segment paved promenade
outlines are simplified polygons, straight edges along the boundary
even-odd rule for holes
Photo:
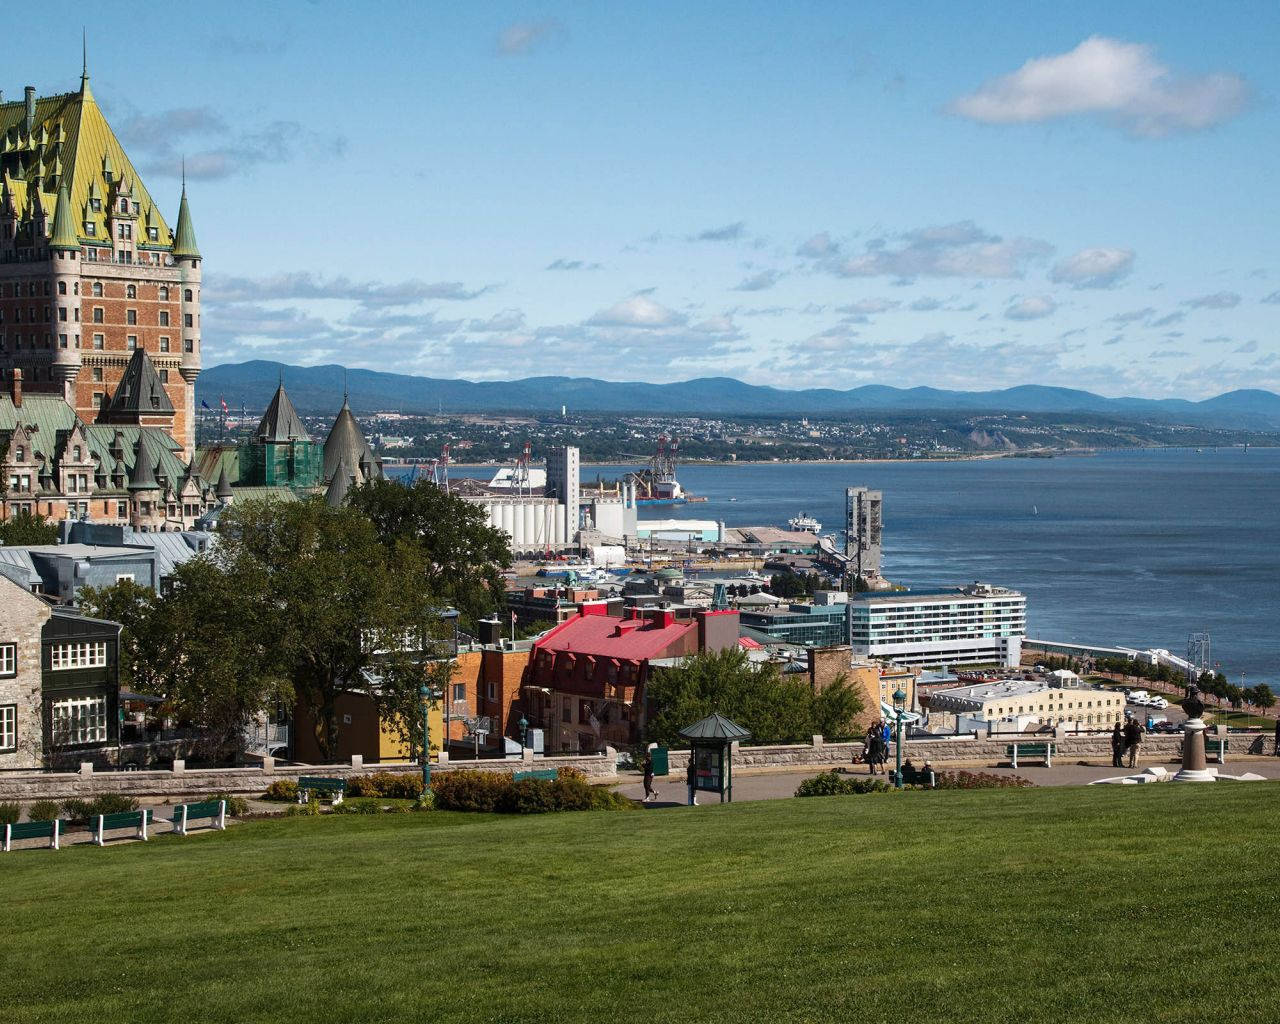
[[[1100,779],[1129,773],[1106,764],[1061,763],[1052,768],[1022,765],[1016,772],[1008,767],[993,767],[976,763],[971,765],[949,764],[942,769],[948,771],[959,769],[1003,775],[1018,775],[1029,780],[1037,786],[1061,786],[1084,785]],[[791,798],[800,782],[820,773],[809,768],[795,771],[745,770],[734,775],[734,795],[736,801]],[[1229,774],[1255,773],[1271,780],[1280,780],[1280,757],[1264,756],[1229,757],[1222,771]],[[655,780],[659,801],[648,806],[669,806],[686,802],[686,789],[683,777],[670,776]],[[643,795],[642,779],[633,773],[624,773],[617,791],[639,800]],[[1179,766],[1176,762],[1152,759],[1139,759],[1139,768],[1158,764],[1173,772]],[[719,802],[715,794],[700,794],[700,803]],[[857,775],[866,777],[866,766],[856,766]]]

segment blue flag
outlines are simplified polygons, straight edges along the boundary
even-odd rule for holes
[[[207,410],[212,411],[206,400],[201,400],[201,407]]]

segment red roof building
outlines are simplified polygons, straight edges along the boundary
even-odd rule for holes
[[[544,748],[548,753],[566,751],[585,752],[637,742],[643,727],[644,693],[651,662],[730,647],[738,643],[738,612],[682,608],[631,608],[624,617],[608,615],[604,603],[583,603],[578,613],[541,637],[532,648],[525,684],[526,709],[531,726],[544,729]]]

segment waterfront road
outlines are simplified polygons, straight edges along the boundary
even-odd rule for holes
[[[1082,764],[1065,762],[1050,768],[1023,765],[1016,771],[1006,766],[994,767],[977,764],[943,766],[942,771],[964,770],[1002,775],[1018,775],[1038,786],[1058,786],[1085,785],[1096,780],[1129,773],[1101,763]],[[742,770],[734,773],[734,796],[737,801],[787,798],[793,796],[800,782],[819,773],[811,768],[791,771]],[[1220,769],[1227,774],[1255,773],[1271,780],[1280,780],[1280,757],[1246,755],[1232,758]],[[686,788],[683,777],[673,776],[655,779],[658,801],[648,806],[669,806],[686,802]],[[617,791],[637,800],[643,796],[643,784],[635,773],[621,773],[622,782]],[[1154,759],[1139,759],[1139,768],[1157,764],[1172,772],[1180,766],[1177,762]],[[718,802],[717,795],[704,793],[698,797],[701,804]],[[867,777],[865,766],[857,766],[857,777]]]

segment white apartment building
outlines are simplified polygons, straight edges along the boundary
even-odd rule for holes
[[[1030,723],[1078,725],[1082,727],[1107,728],[1124,720],[1125,697],[1119,692],[1078,687],[1059,687],[1035,681],[1007,680],[982,683],[936,691],[927,697],[930,712],[950,713],[988,722],[1012,722],[1020,729]]]
[[[977,582],[968,586],[941,590],[909,592],[878,592],[854,594],[850,602],[850,635],[853,654],[865,657],[891,660],[897,664],[928,667],[991,664],[1015,667],[1020,663],[1022,641],[1026,631],[1026,598],[1021,592]]]

